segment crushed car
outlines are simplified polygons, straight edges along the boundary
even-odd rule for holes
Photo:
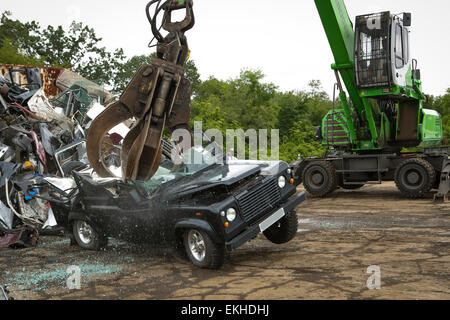
[[[165,243],[184,251],[187,257],[197,268],[218,269],[223,265],[226,251],[235,250],[256,237],[262,232],[269,241],[278,244],[287,243],[295,237],[299,227],[295,208],[307,198],[304,193],[296,194],[296,189],[290,168],[286,162],[236,161],[218,162],[214,160],[215,155],[201,146],[194,147],[182,154],[183,159],[202,159],[194,164],[184,161],[173,161],[170,146],[165,145],[162,163],[155,175],[148,181],[123,182],[121,178],[96,179],[91,168],[72,172],[72,178],[46,178],[49,185],[48,198],[58,225],[63,226],[71,236],[72,242],[87,250],[101,250],[107,246],[108,238],[114,238],[134,243]]]

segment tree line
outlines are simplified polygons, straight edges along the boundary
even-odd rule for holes
[[[280,129],[280,158],[289,162],[297,158],[298,154],[305,156],[321,156],[324,150],[320,142],[315,140],[315,128],[321,125],[322,119],[332,106],[330,98],[322,88],[319,80],[310,81],[306,90],[282,91],[275,84],[265,82],[263,71],[243,69],[237,77],[227,80],[221,80],[211,76],[203,82],[194,61],[189,61],[186,68],[188,77],[192,83],[191,121],[202,121],[204,130],[211,128],[219,129],[225,134],[227,129],[275,129]],[[112,92],[120,94],[139,68],[150,61],[152,55],[144,55],[127,58],[122,49],[111,51],[101,45],[102,38],[96,35],[95,30],[80,23],[73,22],[67,31],[61,26],[55,27],[51,26],[43,27],[36,21],[22,22],[12,18],[11,12],[3,12],[0,19],[0,62],[5,63],[69,68],[85,77],[102,85],[110,87]],[[426,107],[438,111],[443,117],[445,143],[450,143],[450,88],[444,95],[436,97],[428,96]]]

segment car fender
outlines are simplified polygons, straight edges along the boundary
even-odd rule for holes
[[[69,217],[68,220],[70,228],[72,228],[72,224],[75,220],[79,220],[84,221],[90,224],[94,229],[94,230],[100,234],[103,234],[104,232],[102,228],[101,228],[85,214],[82,212],[76,211],[72,211],[69,213]]]
[[[220,244],[225,242],[220,238],[218,234],[209,223],[203,220],[195,219],[185,219],[178,221],[175,226],[175,231],[178,236],[179,232],[184,229],[197,229],[206,232],[214,242]]]
[[[296,186],[300,185],[303,181],[302,180],[303,171],[308,163],[308,162],[303,159],[300,159],[295,161],[290,164],[290,167],[292,171],[294,179],[294,185]]]
[[[70,224],[76,220],[79,220],[84,221],[89,223],[93,226],[95,226],[95,225],[91,219],[85,214],[81,212],[77,211],[71,211],[69,214],[68,220],[69,224]]]

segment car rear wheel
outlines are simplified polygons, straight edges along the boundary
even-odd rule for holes
[[[107,238],[98,234],[98,233],[88,222],[80,220],[76,220],[73,224],[73,233],[75,240],[80,247],[87,250],[92,250],[97,251],[106,248],[107,244]]]
[[[185,232],[183,240],[187,255],[192,263],[196,266],[200,268],[207,269],[217,269],[221,268],[224,262],[225,252],[225,246],[214,243],[207,233],[203,231],[195,229],[190,229]]]
[[[297,215],[295,211],[291,211],[285,216],[280,220],[264,232],[264,236],[270,241],[275,244],[283,244],[288,242],[292,240],[296,236],[298,229],[298,220]]]

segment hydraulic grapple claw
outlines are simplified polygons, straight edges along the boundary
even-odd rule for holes
[[[120,102],[116,102],[110,106],[93,121],[88,132],[87,141],[87,155],[92,167],[96,173],[102,177],[113,177],[114,175],[108,168],[103,161],[102,152],[103,140],[109,131],[119,124],[133,117],[128,108]]]
[[[163,3],[157,0],[153,0],[146,6],[147,14],[154,36],[158,40],[157,49],[157,57],[152,59],[150,64],[142,67],[136,74],[118,101],[107,108],[98,118],[94,120],[88,133],[87,142],[88,157],[95,171],[102,177],[114,176],[103,161],[102,146],[104,138],[113,127],[129,119],[136,119],[136,124],[124,139],[121,155],[122,174],[125,181],[148,180],[156,173],[162,158],[162,152],[161,141],[166,127],[171,131],[180,128],[189,128],[190,112],[190,82],[184,77],[185,71],[184,66],[190,53],[184,32],[192,28],[195,23],[192,0],[168,0]],[[172,22],[171,11],[186,9],[186,18],[180,22]],[[161,37],[160,28],[156,25],[159,12],[164,12],[162,28],[169,32],[166,37]],[[151,17],[149,10],[156,3],[155,16]]]

